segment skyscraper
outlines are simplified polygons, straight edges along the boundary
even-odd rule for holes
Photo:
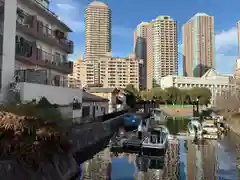
[[[100,83],[99,74],[100,73],[99,68],[99,56],[103,56],[107,53],[111,52],[111,10],[105,3],[97,1],[95,1],[90,4],[86,10],[85,15],[85,57],[87,68],[87,84],[98,84]]]
[[[151,22],[152,26],[152,54],[153,60],[152,58],[153,76],[153,86],[155,87],[160,85],[161,76],[162,77],[169,75],[174,75],[178,74],[178,66],[177,55],[178,51],[177,46],[177,23],[169,16],[160,16]]]
[[[214,44],[214,17],[203,13],[197,13],[195,16],[190,19],[187,23],[183,25],[183,68],[184,76],[191,76],[200,77],[210,68],[215,68]]]
[[[147,89],[151,89],[152,87],[152,36],[151,29],[152,31],[151,24],[148,22],[141,22],[137,27],[135,32],[134,33],[134,51],[139,62],[139,84],[140,88]]]
[[[238,21],[237,24],[238,38],[238,57],[240,57],[240,21]]]

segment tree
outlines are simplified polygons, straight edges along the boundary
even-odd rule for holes
[[[130,106],[130,107],[134,107],[137,101],[139,101],[141,98],[139,91],[133,86],[135,85],[130,84],[129,85],[128,84],[124,90],[124,91],[126,98],[126,104]]]
[[[192,104],[194,101],[199,100],[199,104],[202,105],[207,105],[210,103],[211,95],[212,97],[211,92],[208,88],[202,87],[196,87],[188,89],[180,89],[175,87],[171,87],[164,89],[157,87],[158,88],[154,88],[149,91],[145,91],[140,93],[142,99],[149,100],[153,99],[157,100],[162,104]]]

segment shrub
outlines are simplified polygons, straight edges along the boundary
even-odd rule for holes
[[[61,113],[57,109],[52,106],[46,98],[42,98],[39,102],[32,101],[25,104],[20,104],[16,105],[12,104],[5,105],[1,108],[0,115],[0,153],[1,157],[5,159],[14,158],[21,159],[33,166],[37,165],[42,161],[54,155],[54,154],[68,151],[70,147],[70,143],[68,141],[66,131],[67,130],[62,120]]]

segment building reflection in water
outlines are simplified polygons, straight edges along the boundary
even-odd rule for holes
[[[187,157],[186,155],[187,161],[186,160],[187,164],[186,163],[187,169],[186,176],[186,180],[203,180],[201,179],[208,180],[217,180],[216,169],[216,163],[215,150],[216,144],[212,141],[202,141],[197,143],[193,143],[190,139],[186,144],[187,144]]]
[[[102,151],[96,155],[90,160],[86,161],[83,166],[83,180],[111,180],[111,170],[112,166],[110,152],[109,148],[106,148],[106,149]]]
[[[82,180],[111,180],[111,173],[114,179],[114,174],[112,174],[112,158],[117,157],[121,159],[121,157],[127,158],[126,163],[136,167],[132,173],[132,179],[141,180],[176,180],[180,179],[180,144],[177,140],[168,145],[168,149],[164,157],[160,158],[161,157],[155,158],[143,157],[133,153],[122,153],[110,152],[109,148],[107,148],[96,155],[90,160],[84,163],[83,173]],[[185,141],[184,145],[187,153],[185,162],[186,170],[185,174],[186,180],[217,180],[216,169],[216,159],[215,154],[216,144],[212,143],[215,141],[208,141],[200,145],[191,141]],[[125,167],[117,167],[117,169],[127,168]]]

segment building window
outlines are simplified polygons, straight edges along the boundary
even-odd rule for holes
[[[82,111],[82,116],[83,118],[89,116],[90,116],[90,107],[88,106],[83,106]]]

